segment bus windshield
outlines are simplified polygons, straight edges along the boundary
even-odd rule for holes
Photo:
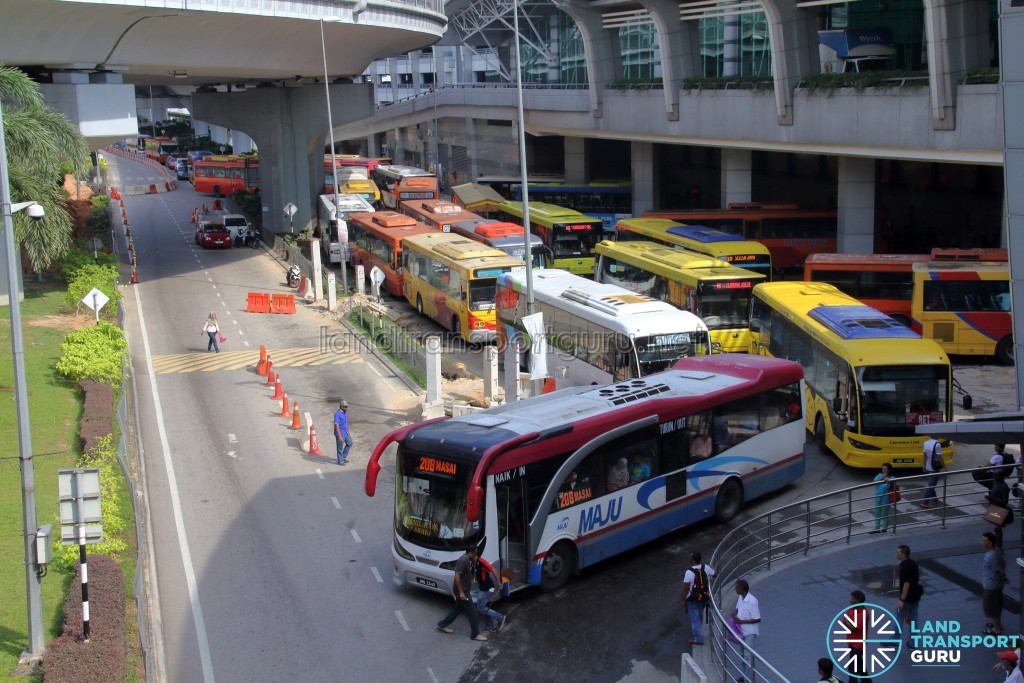
[[[637,338],[635,344],[640,367],[640,376],[645,376],[668,369],[681,358],[710,354],[709,344],[706,333],[695,333],[677,333],[653,335]]]
[[[942,408],[947,396],[948,367],[937,365],[922,365],[918,366],[877,366],[858,368],[858,382],[862,421],[861,433],[871,436],[915,436],[915,425],[946,421],[946,417]]]
[[[563,258],[575,256],[586,256],[592,254],[591,234],[589,225],[583,225],[586,231],[572,232],[565,231],[577,226],[559,226],[555,234],[554,247],[554,258]]]
[[[478,542],[482,527],[480,523],[470,523],[467,517],[465,504],[473,474],[473,467],[467,464],[420,454],[400,446],[396,456],[396,493],[395,530],[401,538],[426,548],[437,549],[458,549],[473,546]]]
[[[485,278],[481,279],[471,280],[469,284],[470,309],[478,311],[482,310],[489,311],[495,309],[496,278]]]
[[[742,328],[748,325],[751,292],[754,283],[750,281],[700,282],[699,300],[700,304],[700,314],[709,330],[725,328]]]

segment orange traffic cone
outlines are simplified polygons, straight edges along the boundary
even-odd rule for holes
[[[268,356],[267,367],[267,386],[272,386],[275,382],[277,377],[272,368],[273,364],[272,360]]]
[[[291,425],[291,429],[296,430],[301,429],[301,425],[300,416],[298,403],[299,402],[295,401],[293,407],[292,421]]]
[[[282,410],[278,417],[285,418],[290,418],[292,415],[289,409],[289,405],[288,401],[287,392],[283,392],[282,403]]]
[[[133,266],[132,276],[131,274],[130,284],[136,284],[139,282],[136,269]]]
[[[261,344],[260,349],[260,359],[257,365],[256,369],[256,373],[261,376],[265,375],[267,370],[267,354],[265,346]]]
[[[275,391],[271,398],[274,400],[282,400],[283,396],[280,377],[278,375],[275,382]]]
[[[311,455],[321,456],[322,454],[319,447],[317,439],[314,425],[311,424],[309,430],[310,428],[310,441],[308,454]]]

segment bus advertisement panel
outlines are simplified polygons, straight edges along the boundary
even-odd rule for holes
[[[573,573],[662,536],[710,518],[724,524],[735,518],[746,503],[799,480],[805,470],[802,371],[797,363],[774,359],[723,354],[680,360],[673,369],[618,384],[576,387],[457,417],[404,426],[389,433],[373,448],[363,490],[373,497],[385,451],[395,442],[394,582],[451,595],[454,562],[468,549],[482,546],[481,556],[499,570],[514,570],[513,591],[535,585],[545,592],[562,588]]]
[[[500,250],[514,257],[525,261],[526,250],[524,236],[525,230],[522,225],[477,217],[471,220],[466,220],[452,223],[451,231]],[[538,235],[529,235],[531,247],[532,263],[533,268],[551,268],[552,261],[550,252]]]
[[[431,229],[409,217],[392,211],[380,211],[371,213],[353,213],[348,215],[349,245],[349,254],[353,267],[363,265],[367,278],[373,266],[379,267],[386,275],[385,289],[394,297],[404,297],[404,274],[402,262],[403,240],[409,236],[433,233]]]
[[[161,137],[147,137],[144,141],[144,145],[145,155],[149,158],[157,161],[164,165],[169,155],[178,153],[178,142],[168,137],[159,136]]]
[[[1009,267],[1007,263],[927,262],[913,264],[914,291],[911,311],[913,329],[934,340],[949,354],[995,356],[1002,363],[1009,365],[1014,364],[1014,351],[1010,297]]]
[[[802,364],[806,381],[806,425],[821,445],[849,466],[876,469],[887,461],[897,468],[923,468],[923,437],[916,434],[917,425],[952,421],[952,374],[949,359],[936,342],[924,338],[888,316],[823,283],[775,282],[757,285],[753,291],[750,320],[751,353],[786,358]],[[948,464],[953,456],[953,445],[940,439],[943,457]]]
[[[219,197],[241,191],[258,192],[260,187],[259,174],[259,160],[258,156],[232,155],[212,155],[195,161],[193,165],[193,182],[196,193],[209,194]]]
[[[645,241],[619,242],[603,241],[597,245],[596,281],[615,285],[668,302],[701,318],[709,330],[713,352],[746,353],[749,348],[748,314],[752,287],[766,280],[763,275],[731,266],[723,261]]]
[[[564,269],[577,275],[592,278],[594,267],[594,248],[604,233],[600,220],[563,207],[548,204],[529,202],[530,232],[540,237],[546,247],[552,252],[554,268]],[[525,225],[523,204],[519,202],[503,202],[499,212],[499,220]]]
[[[355,195],[339,195],[327,194],[319,196],[317,216],[317,234],[319,238],[324,258],[330,264],[340,264],[343,258],[347,257],[349,237],[347,222],[349,214],[359,212],[370,212],[374,210],[372,205],[362,197]]]
[[[391,165],[379,165],[370,173],[370,179],[373,180],[381,194],[381,200],[384,208],[398,211],[402,202],[417,200],[438,198],[438,185],[436,176],[428,171],[414,167]]]
[[[741,203],[729,205],[726,209],[661,210],[644,211],[644,217],[663,218],[691,225],[707,226],[751,240],[760,242],[770,249],[774,269],[785,270],[800,268],[809,254],[823,252],[835,252],[837,245],[837,212],[833,210],[811,210],[798,208],[794,205],[778,204]]]
[[[418,313],[431,318],[470,344],[495,342],[495,288],[498,279],[506,273],[525,270],[525,263],[500,251],[458,235],[430,230],[429,233],[403,238],[403,253],[405,298],[416,307]]]
[[[667,303],[612,285],[598,283],[561,270],[534,270],[533,275],[534,312],[543,314],[549,373],[567,385],[586,385],[646,376],[665,369],[680,358],[710,354],[710,342],[706,325],[692,313],[680,310]],[[503,276],[499,281],[496,303],[498,308],[498,346],[501,351],[510,343],[528,349],[528,336],[523,319],[528,315],[526,275],[523,271]]]

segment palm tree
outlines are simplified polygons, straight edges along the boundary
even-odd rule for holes
[[[86,167],[89,156],[89,148],[84,138],[65,116],[47,107],[37,86],[28,76],[16,69],[0,65],[0,97],[3,107],[3,119],[8,167],[8,181],[13,202],[34,200],[44,207],[46,215],[42,220],[30,220],[22,214],[15,214],[16,234],[34,270],[41,271],[69,250],[73,224],[65,208],[66,194],[63,189],[63,175],[60,168],[61,162],[69,162],[76,171]]]

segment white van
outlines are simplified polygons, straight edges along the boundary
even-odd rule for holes
[[[243,216],[239,214],[226,214],[222,214],[222,220],[224,225],[230,232],[233,240],[241,234],[248,230],[250,226],[248,220]]]

